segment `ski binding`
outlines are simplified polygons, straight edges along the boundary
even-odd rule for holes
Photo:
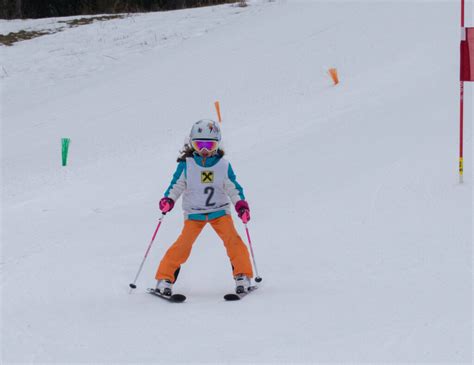
[[[148,293],[158,297],[162,298],[171,302],[177,303],[181,303],[185,301],[187,297],[181,294],[173,294],[169,296],[167,295],[165,295],[157,291],[153,288],[149,288],[145,291]]]
[[[254,291],[259,287],[257,286],[250,286],[247,292],[236,293],[232,293],[224,295],[224,299],[227,301],[235,301],[240,300],[246,296],[248,294],[249,294]]]

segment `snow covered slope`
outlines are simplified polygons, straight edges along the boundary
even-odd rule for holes
[[[255,1],[248,8],[225,6],[134,16],[79,27],[0,48],[2,101],[2,362],[54,363],[95,362],[171,363],[176,362],[254,363],[351,361],[356,362],[470,362],[472,354],[472,109],[466,109],[466,184],[457,184],[457,151],[459,11],[457,2],[375,2]],[[221,100],[225,146],[252,208],[252,220],[249,224],[263,286],[242,302],[224,303],[221,297],[234,285],[224,248],[210,227],[201,235],[174,288],[188,295],[188,302],[174,306],[143,293],[153,283],[157,264],[183,226],[179,207],[166,217],[133,295],[128,295],[128,283],[132,281],[158,220],[157,202],[169,184],[179,149],[194,120],[215,116],[213,101]],[[60,167],[60,137],[71,137],[69,165]],[[342,83],[333,88],[326,72],[329,67],[338,67]],[[25,28],[38,29],[48,24],[43,21],[24,21]],[[0,22],[1,29],[16,30],[19,22]],[[467,101],[472,100],[471,86],[466,85]]]

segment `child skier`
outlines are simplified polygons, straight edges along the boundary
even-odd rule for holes
[[[231,216],[230,202],[234,205],[240,219],[246,224],[250,219],[249,206],[245,199],[242,187],[237,183],[235,175],[229,162],[223,158],[225,152],[218,147],[221,140],[221,132],[217,123],[211,120],[200,120],[194,124],[191,131],[189,144],[186,144],[178,161],[178,166],[170,184],[159,204],[159,208],[164,214],[172,210],[176,201],[183,193],[184,227],[181,234],[173,245],[167,251],[160,263],[155,277],[157,281],[156,290],[165,295],[172,295],[172,287],[176,280],[182,264],[188,259],[193,244],[206,224],[210,223],[223,242],[232,265],[236,288],[236,292],[246,292],[250,286],[253,273],[248,250],[235,228]]]

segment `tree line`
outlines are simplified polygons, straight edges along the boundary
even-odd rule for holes
[[[153,11],[162,11],[221,4],[228,3],[238,2],[238,0],[0,0],[0,18],[4,19],[23,18],[37,18],[67,16],[78,15],[101,14]]]

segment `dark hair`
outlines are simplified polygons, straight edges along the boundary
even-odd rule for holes
[[[180,149],[180,154],[177,160],[177,162],[185,162],[186,160],[186,158],[193,157],[193,155],[195,151],[189,144],[185,144],[181,150]],[[224,150],[223,150],[219,148],[216,153],[219,157],[223,157],[225,154]]]

